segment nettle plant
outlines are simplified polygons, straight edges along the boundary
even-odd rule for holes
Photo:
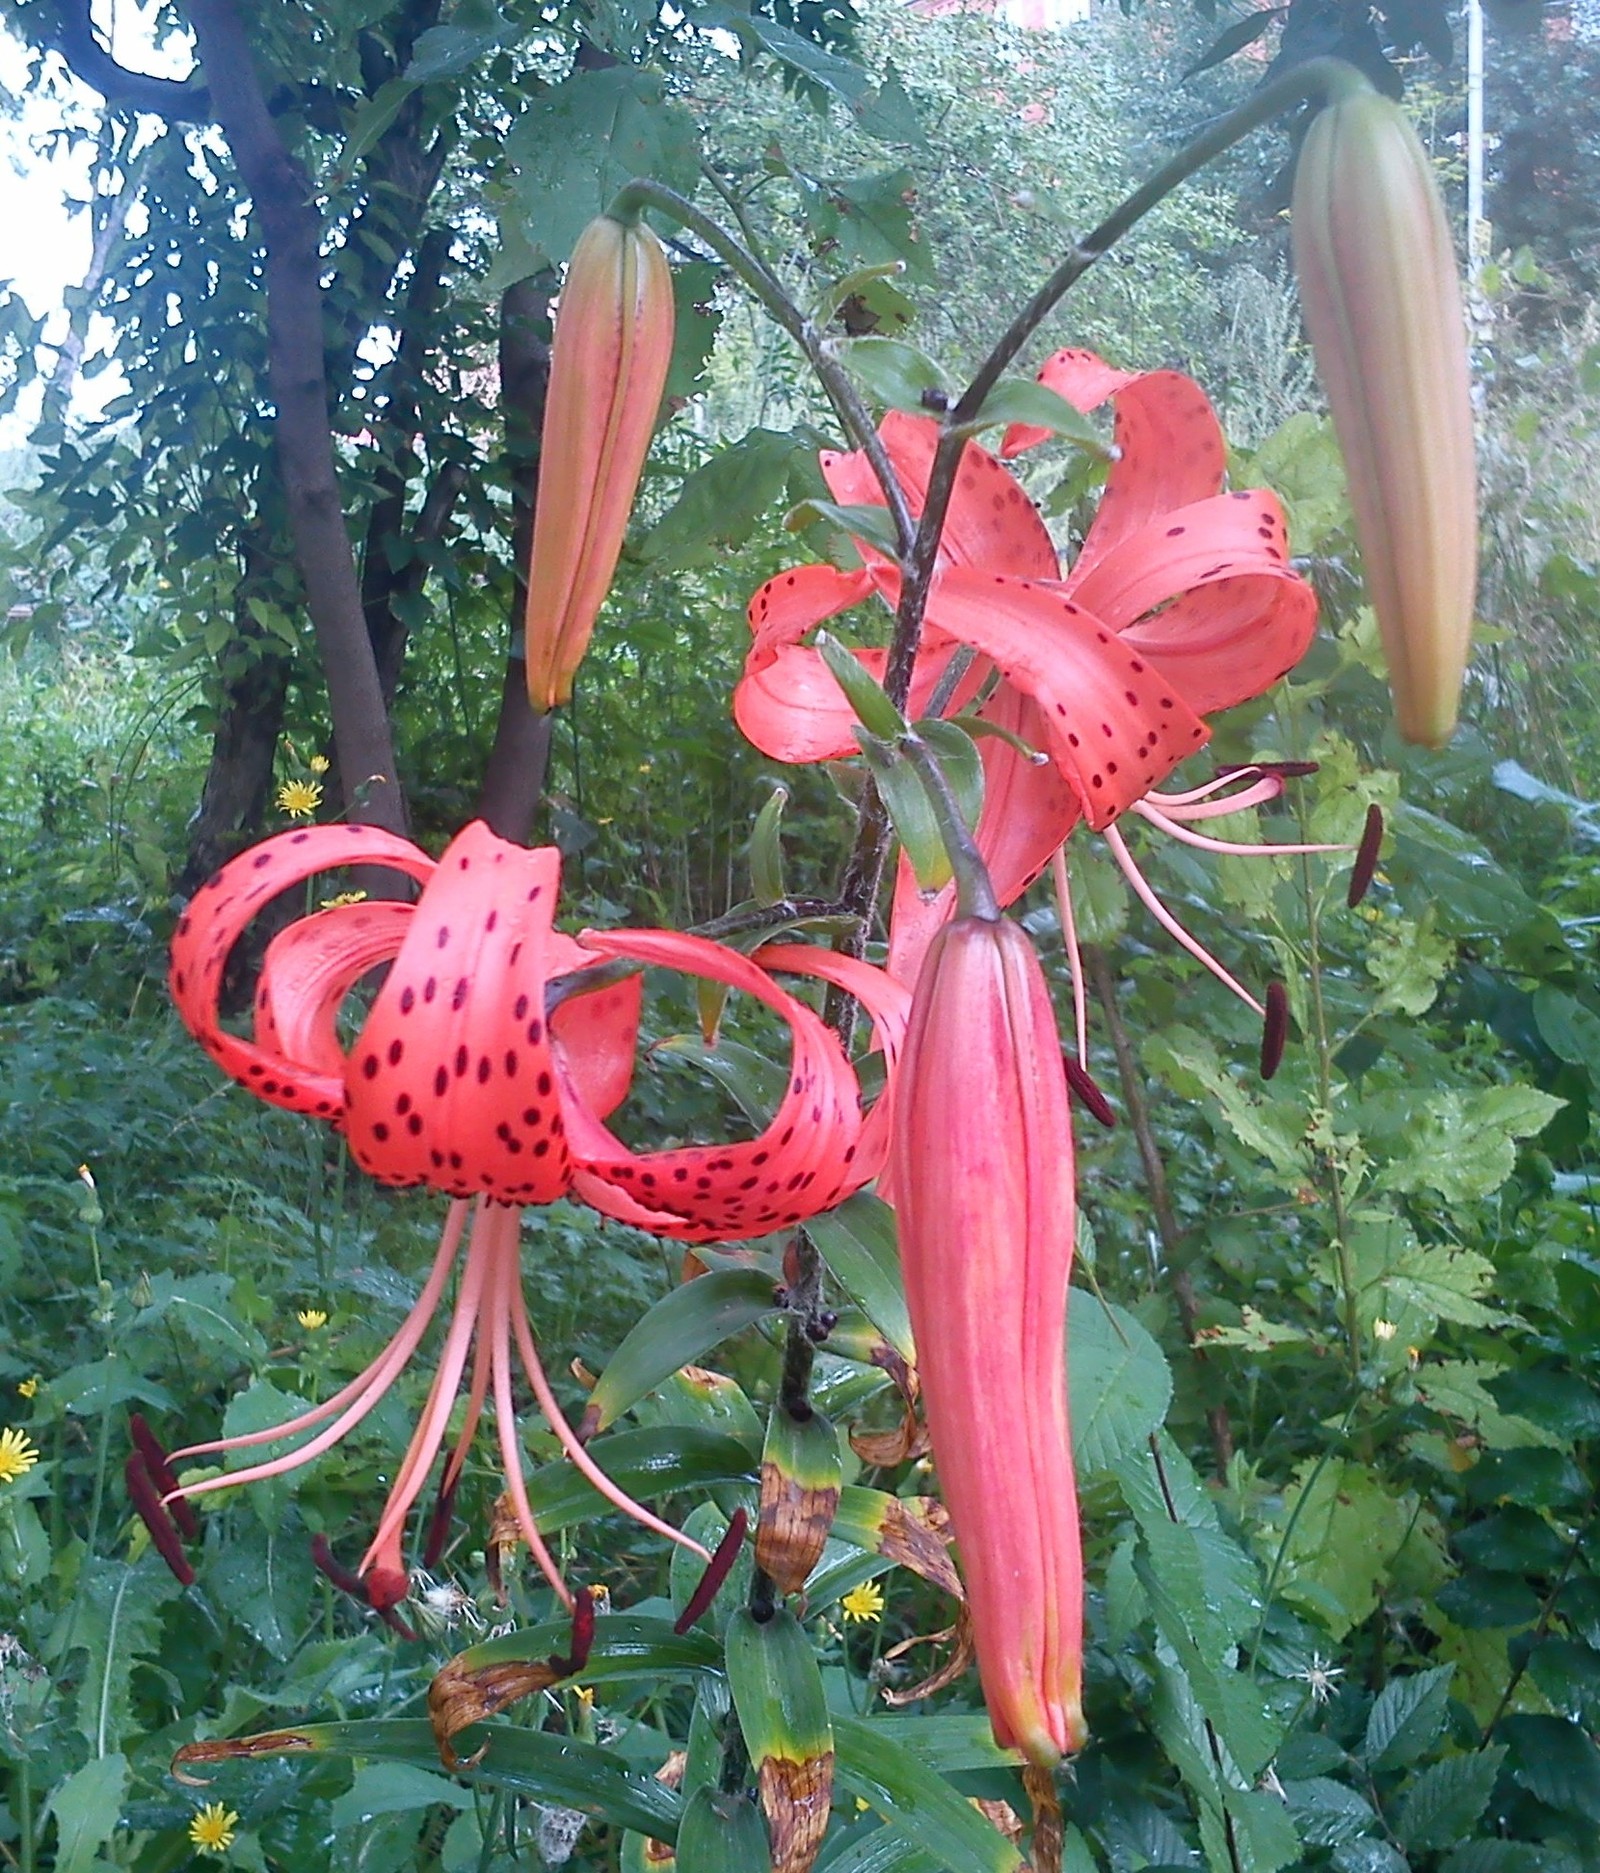
[[[493,1823],[515,1845],[519,1797],[542,1804],[542,1851],[561,1858],[587,1816],[621,1829],[624,1866],[757,1870],[1190,1864],[1275,1869],[1326,1849],[1373,1868],[1458,1841],[1482,1813],[1500,1758],[1445,1748],[1446,1668],[1393,1682],[1357,1737],[1313,1730],[1339,1674],[1308,1642],[1311,1575],[1294,1562],[1337,1480],[1337,1458],[1304,1467],[1266,1580],[1162,1425],[1172,1386],[1161,1352],[1135,1319],[1069,1280],[1079,1237],[1071,1109],[1114,1116],[1089,1067],[1090,987],[1126,1049],[1100,946],[1079,944],[1081,879],[1106,875],[1095,834],[1152,918],[1260,1020],[1260,1076],[1278,1072],[1295,1016],[1323,1040],[1320,1096],[1276,1105],[1233,1077],[1212,1039],[1180,1025],[1156,1038],[1166,1070],[1289,1172],[1310,1153],[1341,1166],[1329,1252],[1357,1387],[1372,1345],[1416,1333],[1430,1252],[1388,1253],[1326,1077],[1326,1020],[1290,967],[1258,993],[1215,958],[1157,892],[1124,833],[1136,821],[1217,863],[1295,858],[1320,903],[1336,875],[1359,905],[1386,838],[1379,793],[1332,737],[1336,772],[1299,837],[1269,844],[1241,835],[1317,770],[1302,757],[1196,767],[1215,713],[1265,696],[1307,653],[1318,611],[1271,491],[1227,486],[1225,441],[1202,389],[1176,371],[1127,372],[1065,349],[1031,382],[1005,373],[1075,280],[1155,202],[1253,126],[1313,99],[1293,218],[1308,319],[1352,478],[1355,514],[1404,733],[1436,746],[1450,737],[1468,643],[1475,559],[1474,478],[1462,321],[1443,210],[1404,116],[1348,67],[1321,61],[1281,77],[1163,170],[1065,258],[962,391],[900,340],[829,341],[746,243],[660,184],[631,183],[575,250],[557,317],[526,625],[530,696],[540,712],[564,705],[614,571],[661,399],[673,333],[669,263],[643,216],[676,222],[743,280],[806,354],[850,445],[821,455],[829,497],[794,517],[830,537],[838,556],[779,572],[750,601],[751,646],[731,707],[746,737],[776,762],[855,763],[856,832],[832,899],[795,901],[784,890],[780,791],[751,834],[752,901],[704,931],[557,930],[560,857],[468,825],[438,859],[370,826],[301,827],[240,854],[192,899],[173,943],[171,985],[182,1018],[222,1069],[264,1100],[337,1126],[361,1171],[448,1198],[442,1243],[417,1303],[375,1361],[321,1404],[170,1455],[141,1420],[126,1480],[156,1550],[190,1584],[196,1499],[307,1465],[381,1406],[454,1289],[436,1372],[364,1554],[352,1568],[319,1535],[307,1560],[413,1644],[454,1581],[480,1567],[508,1625],[435,1671],[426,1716],[322,1723],[187,1743],[175,1768],[192,1780],[237,1757],[329,1753],[451,1771],[506,1798]],[[627,1333],[570,1424],[545,1369],[522,1284],[560,1196],[686,1247],[682,1282]],[[751,1135],[730,1142],[624,1141],[647,968],[699,980],[703,1059],[751,1117]],[[390,869],[420,888],[415,902],[340,893],[276,930],[262,960],[248,1038],[223,1024],[223,983],[239,937],[282,894],[352,867]],[[1054,436],[1104,466],[1098,510],[1070,566],[1006,463]],[[1047,875],[1069,968],[1068,1046],[1035,944],[1010,907]],[[493,1421],[505,1488],[488,1527],[463,1527],[455,1500],[484,1417]],[[1098,1511],[1113,1488],[1125,1531],[1092,1584],[1089,1665],[1075,1459]],[[1138,1753],[1074,1759],[1100,1726],[1122,1735],[1136,1713],[1165,1754],[1137,1811],[1117,1801]],[[890,1569],[907,1570],[910,1640],[870,1662],[833,1622],[876,1624]],[[563,1532],[616,1511],[634,1521],[617,1566],[577,1577]],[[560,1453],[529,1474],[516,1418],[523,1378]],[[720,1374],[701,1362],[764,1322],[773,1359]],[[875,911],[897,839],[886,952],[868,961]],[[920,1684],[895,1656],[932,1637],[948,1652]],[[1393,1775],[1443,1746],[1392,1819]],[[1250,1317],[1211,1344],[1271,1345],[1274,1329]],[[1379,981],[1402,1009],[1428,958]],[[639,1540],[673,1545],[652,1592]],[[881,276],[838,281],[825,315]],[[823,984],[821,1013],[786,984]],[[1087,414],[1111,405],[1109,449]]]

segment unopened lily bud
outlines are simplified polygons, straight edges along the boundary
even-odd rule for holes
[[[525,617],[527,679],[532,706],[541,713],[566,700],[615,569],[661,401],[672,349],[674,316],[670,269],[659,241],[642,222],[627,224],[604,214],[589,224],[573,252],[558,307],[542,436],[539,483]]]
[[[1067,1082],[1050,994],[1028,938],[1009,920],[961,916],[937,932],[923,962],[899,1073],[890,1156],[904,1280],[934,1458],[961,1560],[982,1683],[997,1741],[1045,1767],[1081,1746],[1082,1565],[1067,1406],[1064,1323],[1075,1232],[1075,1190]]]
[[[1293,244],[1306,323],[1347,466],[1350,494],[1372,599],[1387,655],[1400,733],[1409,741],[1439,747],[1453,732],[1470,639],[1477,564],[1476,480],[1466,336],[1455,256],[1445,213],[1427,156],[1400,107],[1370,88],[1352,88],[1317,115],[1304,141],[1293,191]]]

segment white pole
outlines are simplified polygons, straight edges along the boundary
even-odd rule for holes
[[[1490,229],[1484,215],[1484,21],[1481,0],[1467,0],[1467,257],[1470,311],[1475,335],[1481,343],[1487,336],[1488,310],[1482,291],[1482,272],[1490,246]]]

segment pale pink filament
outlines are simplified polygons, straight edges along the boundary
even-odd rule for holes
[[[1230,796],[1230,803],[1212,805],[1205,814],[1190,812],[1183,817],[1201,817],[1211,813],[1234,811],[1244,804],[1256,804],[1279,796],[1283,788],[1282,778],[1275,774],[1263,774],[1258,769],[1247,767],[1216,775],[1213,779],[1195,788],[1168,793],[1153,790],[1145,797],[1157,801],[1164,811],[1173,812],[1209,800],[1221,791],[1247,783],[1239,796]],[[1252,774],[1258,777],[1252,781],[1248,780]]]
[[[1104,829],[1103,836],[1137,896],[1160,925],[1182,946],[1259,1016],[1265,1019],[1265,1008],[1163,905],[1138,868],[1118,828],[1112,824]]]
[[[1193,832],[1148,803],[1147,799],[1133,803],[1132,810],[1175,839],[1197,848],[1226,855],[1247,856],[1285,856],[1350,851],[1349,845],[1333,843],[1302,843],[1282,844],[1224,841]],[[1238,806],[1230,802],[1229,811],[1239,810]]]
[[[278,1426],[225,1439],[209,1441],[174,1452],[170,1460],[175,1463],[183,1458],[279,1441],[326,1419],[352,1399],[356,1400],[331,1428],[301,1447],[271,1461],[197,1483],[175,1493],[187,1497],[284,1474],[317,1457],[370,1413],[411,1358],[436,1310],[453,1265],[468,1207],[465,1202],[454,1202],[450,1207],[436,1260],[421,1295],[390,1345],[363,1373],[322,1404]]]
[[[472,1366],[464,1424],[445,1465],[446,1484],[459,1473],[491,1388],[504,1470],[520,1532],[563,1605],[570,1609],[574,1599],[537,1527],[527,1495],[513,1404],[512,1336],[543,1414],[566,1455],[599,1495],[644,1526],[711,1561],[706,1548],[648,1511],[606,1476],[569,1427],[542,1368],[521,1292],[519,1254],[520,1209],[482,1198],[452,1201],[429,1279],[394,1340],[362,1374],[325,1402],[276,1427],[186,1448],[174,1458],[272,1443],[334,1417],[334,1422],[303,1445],[278,1457],[184,1487],[173,1494],[186,1497],[286,1474],[313,1460],[371,1412],[413,1356],[441,1300],[471,1211],[472,1222],[461,1283],[429,1393],[360,1570],[364,1575],[378,1566],[402,1574],[401,1543],[405,1523],[440,1451],[471,1352]]]
[[[1076,929],[1069,874],[1063,845],[1056,848],[1051,860],[1052,874],[1071,978],[1078,1063],[1088,1072],[1086,997],[1081,955]]]

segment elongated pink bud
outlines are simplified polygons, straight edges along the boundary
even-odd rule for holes
[[[532,706],[541,713],[567,700],[615,568],[661,401],[673,344],[674,314],[670,269],[656,236],[641,222],[627,224],[604,215],[590,223],[573,252],[558,307],[542,436],[539,482],[525,619],[527,679]]]
[[[1428,158],[1400,107],[1373,90],[1352,88],[1315,117],[1302,147],[1293,193],[1293,244],[1305,318],[1346,464],[1350,494],[1370,592],[1386,651],[1400,732],[1409,741],[1441,746],[1453,732],[1470,639],[1477,565],[1476,478],[1466,336],[1454,249]]]
[[[1046,1767],[1081,1745],[1082,1564],[1067,1406],[1064,1325],[1075,1230],[1075,1192],[1067,1081],[1050,995],[1028,939],[1014,923],[965,916],[947,925],[933,938],[919,978],[899,1077],[890,1157],[904,1277],[933,1452],[960,1554],[984,1692],[997,1740]]]

